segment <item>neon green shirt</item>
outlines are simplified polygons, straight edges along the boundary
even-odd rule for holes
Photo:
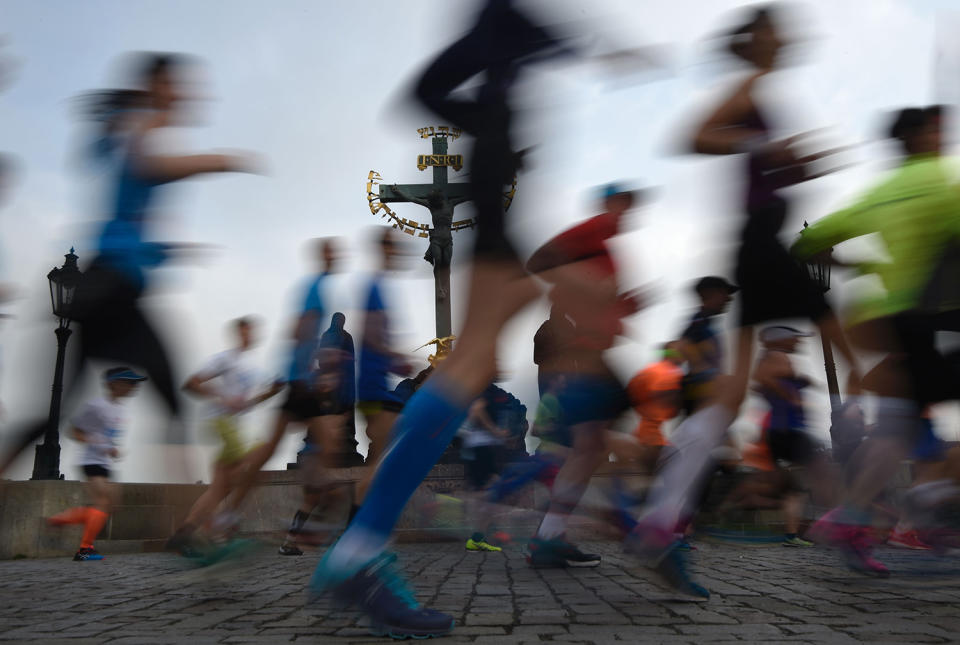
[[[880,234],[891,262],[865,265],[864,273],[878,273],[886,291],[884,295],[863,299],[855,308],[851,322],[859,322],[895,314],[917,308],[933,273],[950,243],[960,235],[960,188],[951,182],[943,158],[924,155],[909,158],[887,179],[873,188],[856,204],[822,218],[804,230],[792,250],[798,257],[807,258],[846,240],[874,233]]]

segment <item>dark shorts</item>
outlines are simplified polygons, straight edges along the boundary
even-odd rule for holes
[[[83,465],[82,468],[84,474],[87,478],[94,477],[102,477],[109,478],[111,477],[111,473],[109,469],[101,465]]]
[[[941,354],[936,345],[936,333],[939,323],[935,317],[910,313],[897,316],[892,319],[895,335],[903,356],[903,366],[910,374],[914,389],[913,396],[921,408],[929,404],[960,398],[960,369],[954,356]]]
[[[805,318],[818,321],[831,311],[820,287],[811,280],[805,269],[787,250],[780,242],[777,236],[780,224],[786,215],[787,205],[782,199],[770,199],[767,203],[750,207],[740,249],[738,253],[735,278],[740,290],[736,297],[740,306],[740,326],[751,326],[770,321],[794,318]]]
[[[920,434],[913,448],[911,458],[916,461],[933,462],[942,461],[946,456],[946,444],[934,433],[932,421],[925,418],[921,420],[921,429]]]
[[[806,465],[812,462],[817,452],[817,444],[803,431],[787,429],[768,429],[767,434],[767,441],[774,461],[785,461],[797,465]]]
[[[303,421],[322,416],[340,414],[344,412],[340,400],[339,393],[334,391],[328,392],[320,392],[301,385],[291,384],[286,398],[280,409],[298,421]]]
[[[597,376],[578,375],[568,377],[567,383],[558,396],[566,427],[593,421],[608,421],[616,419],[629,408],[629,398],[621,383],[611,376]]]
[[[469,484],[475,490],[482,490],[497,471],[498,446],[494,445],[485,445],[483,446],[478,446],[468,449],[472,454],[472,458],[463,460]]]
[[[712,373],[708,374],[702,373],[700,374],[685,375],[681,381],[682,397],[682,411],[687,416],[692,416],[694,412],[712,397],[715,389],[716,375]]]

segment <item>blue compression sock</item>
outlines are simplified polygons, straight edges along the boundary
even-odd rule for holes
[[[394,428],[391,442],[384,455],[362,505],[347,530],[321,561],[314,575],[313,588],[325,587],[336,578],[347,578],[383,550],[398,519],[408,500],[446,449],[466,417],[471,401],[459,393],[456,386],[434,379],[426,383],[408,402]]]

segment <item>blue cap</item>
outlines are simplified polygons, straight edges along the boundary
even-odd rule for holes
[[[128,367],[115,367],[105,371],[105,379],[107,382],[122,381],[126,381],[141,382],[147,380],[147,377],[137,373]]]
[[[633,188],[626,184],[621,182],[612,182],[601,187],[600,191],[601,199],[605,200],[620,194],[630,195],[636,202],[642,195],[643,191]]]

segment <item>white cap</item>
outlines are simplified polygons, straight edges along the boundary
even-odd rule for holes
[[[762,343],[766,343],[797,338],[809,337],[813,335],[788,326],[771,326],[763,329],[760,333],[759,338]]]

